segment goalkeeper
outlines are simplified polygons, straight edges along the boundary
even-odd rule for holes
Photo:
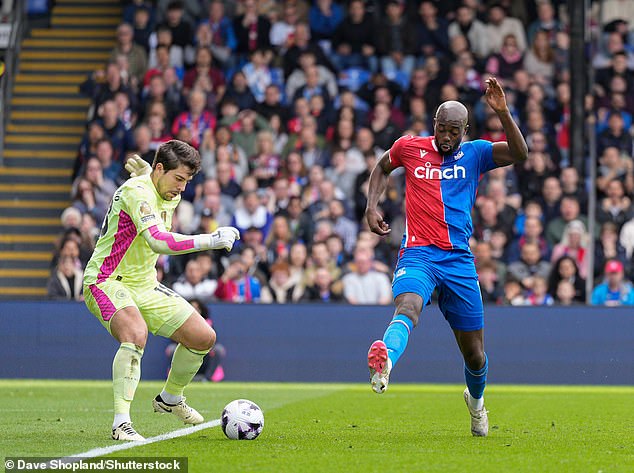
[[[162,392],[153,400],[153,407],[156,412],[173,414],[186,424],[199,424],[204,419],[197,411],[186,404],[182,393],[198,370],[205,356],[215,343],[216,334],[199,313],[184,299],[157,281],[155,266],[159,254],[181,254],[212,249],[231,249],[240,232],[232,227],[221,227],[212,234],[186,235],[170,232],[172,216],[186,185],[201,168],[199,152],[183,141],[171,140],[161,145],[158,149],[151,167],[139,157],[132,158],[125,164],[132,177],[117,189],[103,223],[99,240],[84,273],[84,292],[86,305],[120,345],[113,362],[114,418],[111,437],[116,440],[140,441],[145,439],[133,428],[130,416],[130,408],[140,377],[141,360],[148,332],[174,340],[178,344],[173,356],[170,371]]]

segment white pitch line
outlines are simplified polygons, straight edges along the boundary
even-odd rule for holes
[[[120,451],[146,445],[153,443],[189,435],[198,431],[218,426],[222,423],[220,419],[216,419],[208,422],[185,428],[180,429],[153,437],[148,438],[142,441],[135,442],[133,441],[106,447],[97,448],[81,453],[60,458],[63,463],[73,463],[85,458],[94,458]]]

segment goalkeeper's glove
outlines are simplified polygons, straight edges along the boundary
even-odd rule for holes
[[[131,177],[136,177],[144,175],[150,174],[152,170],[151,166],[137,154],[136,154],[127,160],[125,165],[125,169],[129,172]]]
[[[227,251],[231,251],[235,241],[240,239],[240,234],[239,230],[233,227],[219,227],[216,231],[210,234],[204,234],[200,235],[201,243],[201,249],[226,249]]]

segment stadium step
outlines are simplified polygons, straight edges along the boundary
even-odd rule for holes
[[[31,297],[40,298],[45,297],[47,293],[46,287],[3,287],[0,281],[0,296],[7,299],[18,298],[25,298],[31,296]]]
[[[70,63],[55,62],[23,61],[20,65],[20,69],[23,71],[57,71],[64,72],[73,71],[84,72],[87,74],[95,70],[102,68],[104,64],[103,62],[92,62]]]
[[[85,38],[87,40],[102,39],[110,40],[114,47],[114,28],[103,29],[58,28],[54,29],[33,29],[31,33],[33,38],[53,38],[57,39],[62,38],[71,38],[75,40],[80,39],[82,43]]]
[[[54,61],[61,61],[65,62],[72,61],[107,61],[110,55],[109,51],[99,52],[91,51],[85,52],[81,52],[61,50],[34,50],[24,49],[20,55],[21,59],[30,59]]]
[[[24,40],[23,44],[23,51],[27,51],[31,49],[43,49],[47,50],[62,49],[71,52],[78,50],[96,51],[100,52],[104,50],[110,52],[113,48],[113,43],[112,39],[96,39],[77,41],[76,37],[72,39],[50,38],[32,38]]]
[[[63,27],[73,26],[86,27],[92,26],[92,27],[109,29],[111,34],[117,25],[122,21],[120,16],[68,16],[54,15],[51,20],[52,27],[62,26]]]
[[[78,87],[94,70],[102,68],[108,59],[115,44],[115,28],[121,21],[122,6],[120,0],[57,0],[53,9],[49,28],[34,28],[23,41],[19,67],[15,77],[9,121],[6,131],[2,165],[0,169],[0,298],[13,297],[41,297],[46,295],[46,282],[49,277],[53,246],[61,230],[60,213],[70,204],[71,174],[78,146],[85,129],[90,99],[80,96]]]
[[[122,11],[120,7],[115,5],[109,6],[92,6],[70,5],[61,5],[54,7],[53,12],[54,15],[72,15],[76,16],[83,15],[93,15],[114,16],[121,17]]]
[[[72,135],[75,137],[82,134],[85,130],[85,126],[71,126],[39,125],[21,125],[9,123],[7,127],[7,131],[10,132],[23,135],[45,133],[51,133],[58,136],[63,135]]]
[[[71,120],[84,124],[86,120],[86,112],[69,111],[61,112],[48,112],[26,111],[18,111],[11,113],[11,119],[14,120],[56,120],[60,119]]]

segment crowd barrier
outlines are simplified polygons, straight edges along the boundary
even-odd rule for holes
[[[392,314],[392,307],[333,305],[237,305],[211,304],[210,308],[219,342],[226,347],[227,355],[224,365],[227,381],[367,382],[366,354],[369,344],[381,336]],[[486,311],[485,343],[490,362],[489,383],[634,385],[634,309],[575,307],[570,308],[488,307]],[[44,301],[40,302],[0,302],[0,378],[110,379],[112,359],[118,345],[81,303]],[[391,379],[396,382],[426,382],[463,383],[463,367],[453,334],[436,307],[428,307],[423,312],[420,325],[412,332],[408,348]],[[142,379],[163,379],[170,362],[165,354],[166,339],[150,336],[142,363]]]

